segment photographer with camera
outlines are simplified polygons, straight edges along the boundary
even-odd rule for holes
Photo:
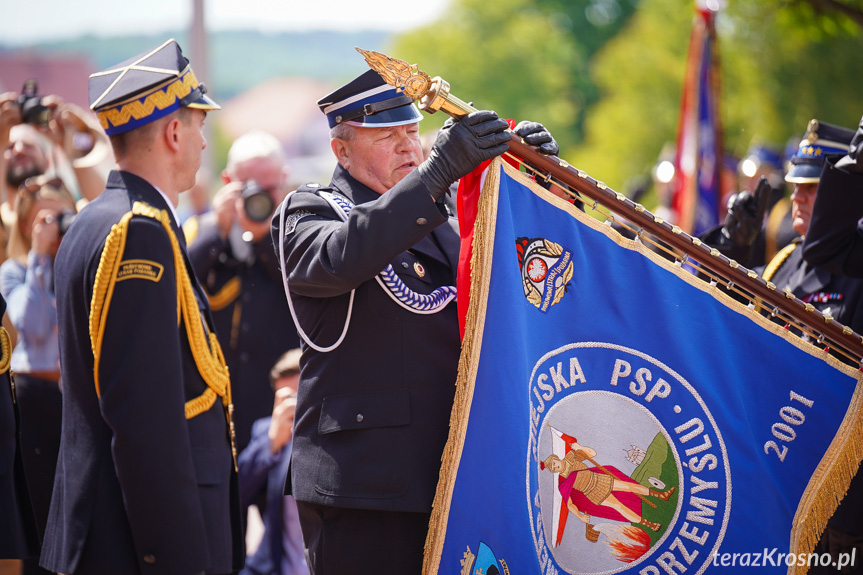
[[[15,206],[15,218],[11,226],[7,260],[0,267],[0,292],[8,304],[8,315],[19,336],[11,356],[11,368],[14,374],[21,429],[21,453],[39,533],[43,535],[49,509],[60,442],[62,400],[60,378],[58,324],[53,277],[54,260],[62,238],[77,213],[74,198],[59,179],[35,176],[26,180],[18,190]],[[38,568],[35,558],[30,565],[25,561],[25,573],[45,572]]]
[[[208,295],[218,338],[231,374],[238,451],[249,442],[253,421],[271,414],[272,390],[267,386],[269,370],[284,351],[300,345],[285,299],[270,232],[270,221],[276,207],[286,195],[288,172],[280,142],[267,132],[253,131],[233,141],[222,178],[226,185],[214,196],[212,211],[184,225],[189,243],[189,255],[196,274]],[[189,233],[197,226],[196,234]]]
[[[36,81],[31,79],[25,82],[21,93],[9,92],[0,95],[0,148],[3,152],[0,162],[0,190],[3,194],[2,214],[5,224],[11,225],[15,196],[20,185],[28,178],[40,175],[59,178],[76,199],[88,201],[96,197],[104,188],[108,173],[115,161],[107,137],[96,118],[90,113],[56,95],[39,95]]]

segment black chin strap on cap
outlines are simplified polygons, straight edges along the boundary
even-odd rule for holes
[[[366,104],[361,108],[344,113],[335,117],[336,124],[339,124],[350,121],[363,116],[370,116],[376,113],[407,105],[412,104],[414,100],[403,94],[396,97],[378,102]]]
[[[206,87],[203,83],[199,83],[198,86],[187,95],[180,100],[180,106],[186,107],[200,99],[203,95],[207,93]]]

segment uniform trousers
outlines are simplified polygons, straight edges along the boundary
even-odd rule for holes
[[[847,532],[832,526],[828,525],[821,537],[813,552],[818,554],[829,553],[832,558],[832,564],[828,566],[810,567],[808,573],[811,575],[834,574],[838,573],[844,575],[863,574],[863,536]],[[837,569],[841,555],[845,555],[842,561],[842,570]],[[854,561],[853,565],[848,562],[852,557]]]
[[[43,537],[50,506],[60,442],[62,407],[62,396],[57,381],[37,377],[27,374],[13,373],[20,418],[20,429],[22,458],[35,517],[40,537]],[[22,575],[35,575],[51,573],[38,566],[38,558],[23,560]]]
[[[312,575],[380,575],[386,573],[405,575],[419,575],[422,570],[424,547],[431,514],[342,508],[314,504],[297,501],[307,561]]]

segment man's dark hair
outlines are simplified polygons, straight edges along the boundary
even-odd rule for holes
[[[109,137],[114,153],[116,159],[122,159],[135,150],[151,144],[154,133],[159,127],[163,126],[165,121],[175,117],[184,123],[190,122],[192,118],[192,112],[190,108],[182,107],[163,118],[149,123],[129,131],[111,135]]]

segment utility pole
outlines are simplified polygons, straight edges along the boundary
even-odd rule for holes
[[[205,23],[204,0],[192,0],[192,20],[189,33],[191,45],[190,55],[198,82],[202,81],[206,84],[209,94],[213,95],[215,86],[210,75],[208,52],[208,41]],[[208,174],[213,174],[213,164],[211,151],[212,137],[212,122],[206,122],[204,129],[204,134],[208,142],[208,147],[202,152],[201,169]]]

